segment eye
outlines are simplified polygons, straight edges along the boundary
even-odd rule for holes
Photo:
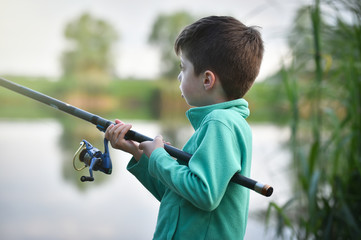
[[[183,66],[180,62],[179,66],[180,70],[183,70]]]

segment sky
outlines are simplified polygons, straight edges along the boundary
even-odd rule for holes
[[[121,37],[116,44],[114,52],[116,69],[116,73],[119,77],[154,78],[158,76],[161,71],[159,62],[160,55],[157,49],[148,44],[147,40],[156,17],[160,14],[170,14],[182,10],[200,18],[210,15],[231,15],[247,25],[258,25],[264,41],[265,49],[264,59],[261,68],[259,79],[263,79],[278,70],[282,62],[287,58],[288,48],[286,40],[287,32],[292,25],[295,12],[302,4],[310,3],[306,0],[258,0],[254,1],[244,0],[156,0],[23,0],[0,0],[0,75],[17,75],[42,76],[56,78],[61,75],[60,55],[66,48],[67,44],[64,34],[65,25],[87,12],[98,18],[104,19],[112,25]]]

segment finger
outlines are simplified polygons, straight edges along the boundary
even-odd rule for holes
[[[120,121],[121,122],[116,121],[116,124],[113,124],[114,128],[111,130],[114,131],[119,128],[119,127],[124,125],[124,123]]]
[[[114,136],[114,133],[120,125],[119,124],[115,125],[113,124],[108,127],[110,127],[108,131],[109,140],[110,138],[111,140]]]
[[[126,133],[132,128],[132,125],[130,124],[125,124],[124,127],[120,133],[120,137],[123,138],[125,138]]]
[[[111,136],[110,138],[111,134],[110,131],[114,126],[114,124],[112,124],[109,126],[108,127],[105,132],[105,138],[108,140],[110,140]]]
[[[121,136],[120,135],[123,130],[123,129],[127,126],[121,123],[120,123],[116,125],[115,125],[113,129],[114,129],[112,136],[112,141],[113,139],[114,143],[117,143],[120,137],[121,139]]]

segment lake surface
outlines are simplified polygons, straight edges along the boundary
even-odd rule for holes
[[[125,170],[130,155],[123,152],[111,149],[110,153],[113,164],[113,172],[110,176],[103,174],[95,175],[95,183],[80,183],[78,174],[72,167],[72,155],[78,147],[64,148],[63,137],[65,131],[62,124],[54,120],[28,121],[12,121],[0,120],[0,239],[84,239],[88,240],[95,239],[151,239],[154,232],[159,204],[131,174]],[[267,198],[252,191],[248,226],[245,239],[273,239],[273,231],[265,232],[265,224],[257,218],[258,211],[267,209],[269,202],[274,201],[278,203],[283,202],[289,197],[290,191],[289,176],[289,165],[290,153],[283,145],[289,139],[289,131],[285,128],[279,128],[272,125],[252,125],[253,133],[253,152],[252,173],[251,177],[261,182],[271,184],[275,190],[271,197]],[[152,137],[163,131],[157,122],[136,122],[132,121],[134,130],[148,136]],[[179,141],[185,141],[192,133],[192,129],[182,127]],[[88,170],[83,170],[82,175],[88,175]],[[95,146],[102,150],[104,146]],[[98,132],[95,128],[91,131]]]

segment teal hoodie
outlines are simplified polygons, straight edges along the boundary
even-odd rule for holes
[[[162,148],[155,149],[149,159],[144,153],[138,163],[133,157],[126,168],[161,202],[154,239],[243,239],[245,233],[248,215],[249,195],[249,189],[229,181],[236,172],[249,177],[251,164],[252,140],[251,130],[246,120],[249,114],[248,103],[244,98],[207,106],[193,108],[187,111],[186,114],[195,131],[182,150],[193,155],[188,164],[176,161]]]

